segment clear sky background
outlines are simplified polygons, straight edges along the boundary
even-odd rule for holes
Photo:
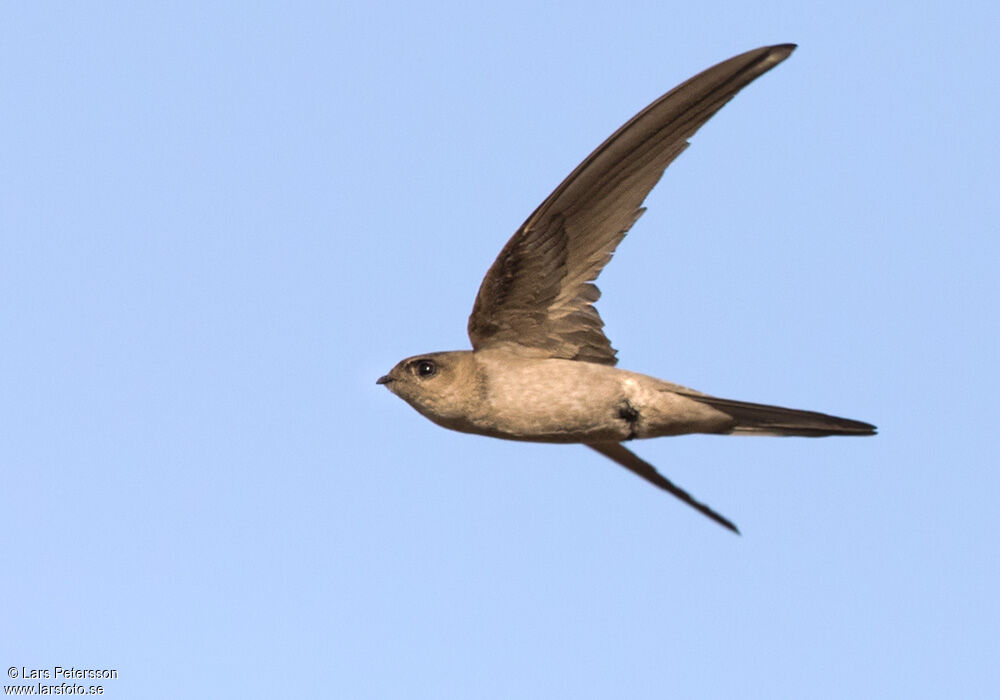
[[[569,698],[991,697],[1000,686],[997,433],[998,348],[1000,10],[997,3],[711,2],[507,4],[487,11],[466,3],[5,3],[0,16],[0,598],[3,602],[0,666],[117,668],[106,697]],[[697,436],[640,442],[635,451],[742,527],[738,538],[583,447],[518,444],[443,431],[373,382],[407,354],[468,347],[465,322],[483,274],[514,229],[582,158],[641,107],[694,73],[749,48],[786,41],[801,45],[788,61],[752,84],[701,130],[646,202],[649,208],[600,279],[600,309],[623,366],[722,396],[829,412],[878,424],[877,438],[809,440]]]

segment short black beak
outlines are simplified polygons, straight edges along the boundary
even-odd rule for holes
[[[393,381],[392,377],[389,376],[389,375],[385,375],[376,380],[376,384],[381,385]]]

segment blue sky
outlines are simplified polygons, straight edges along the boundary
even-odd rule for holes
[[[1000,627],[996,453],[1000,197],[997,193],[1000,11],[995,3],[708,3],[512,3],[486,11],[463,4],[173,3],[17,3],[0,11],[0,528],[5,608],[0,660],[9,667],[117,668],[106,697],[578,698],[987,697],[999,687],[996,630]],[[482,274],[522,220],[592,148],[652,99],[711,64],[758,45],[796,41],[793,57],[748,88],[700,131],[646,202],[649,208],[600,278],[602,315],[623,366],[722,396],[829,412],[877,423],[877,438],[810,440],[696,436],[640,442],[635,451],[742,527],[737,538],[583,447],[510,443],[440,430],[373,382],[404,355],[469,347],[464,325]]]

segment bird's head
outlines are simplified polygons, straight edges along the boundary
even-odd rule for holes
[[[452,351],[423,354],[406,358],[395,365],[389,373],[379,378],[376,383],[384,386],[426,416],[434,420],[460,414],[467,409],[470,393],[474,394],[477,381],[472,351]]]

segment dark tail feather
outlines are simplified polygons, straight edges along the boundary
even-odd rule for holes
[[[756,435],[817,437],[836,435],[850,435],[863,436],[876,434],[876,426],[864,422],[832,416],[821,413],[717,398],[703,395],[685,394],[686,396],[724,412],[733,417],[737,424],[729,431],[733,434]]]

